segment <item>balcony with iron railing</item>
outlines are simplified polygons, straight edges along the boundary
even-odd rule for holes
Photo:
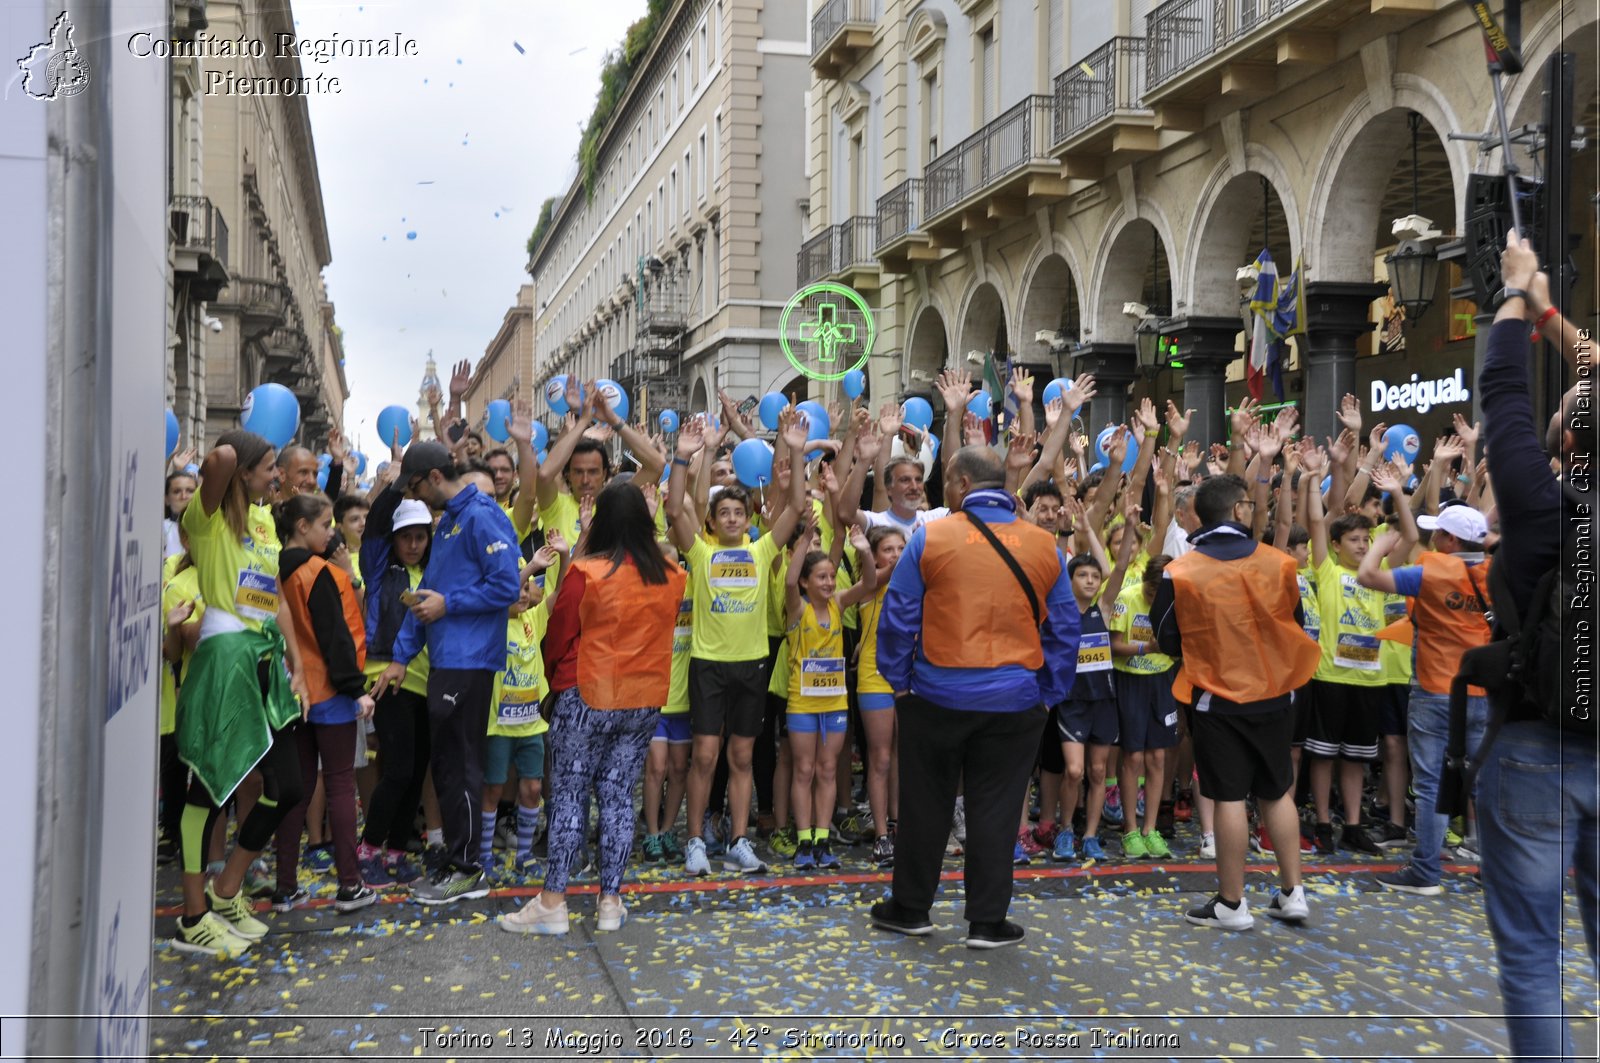
[[[883,271],[893,273],[907,273],[912,263],[937,261],[940,254],[920,227],[923,181],[917,177],[903,181],[877,200],[877,243],[875,253]]]
[[[922,225],[938,241],[949,239],[954,231],[977,236],[992,230],[994,220],[1022,217],[1030,202],[1050,202],[1064,197],[1068,188],[1051,153],[1054,137],[1054,96],[1029,95],[949,151],[930,162],[924,170],[922,193]]]
[[[285,284],[256,278],[241,278],[235,277],[226,290],[226,297],[212,301],[212,310],[235,313],[240,317],[242,330],[248,336],[258,335],[285,324],[290,318],[290,292]]]
[[[1145,71],[1145,39],[1118,36],[1085,57],[1080,63],[1057,76],[1054,87],[1054,141],[1057,153],[1069,159],[1068,176],[1097,178],[1117,167],[1106,163],[1107,155],[1146,153],[1157,149],[1152,115],[1142,102]]]
[[[173,196],[169,217],[170,234],[173,242],[175,275],[189,280],[193,299],[211,301],[228,282],[226,267],[228,255],[228,228],[220,210],[205,196]]]
[[[797,284],[802,287],[818,282],[834,271],[834,243],[837,226],[827,226],[815,235],[804,241],[797,255]]]
[[[819,77],[830,79],[838,77],[872,47],[881,0],[828,0],[816,12],[811,22],[812,67]]]
[[[1203,106],[1219,98],[1242,106],[1276,90],[1278,68],[1325,66],[1338,59],[1341,32],[1363,22],[1393,33],[1432,14],[1437,5],[1410,0],[1166,0],[1146,16],[1146,64],[1144,102],[1155,111],[1157,128],[1189,130],[1201,128]]]
[[[846,285],[859,290],[873,290],[878,287],[879,267],[875,252],[878,244],[878,218],[874,215],[851,217],[836,227],[834,246],[835,256],[834,272]]]

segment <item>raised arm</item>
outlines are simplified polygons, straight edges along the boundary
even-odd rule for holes
[[[1529,297],[1527,309],[1535,322],[1538,336],[1559,347],[1572,372],[1579,377],[1587,376],[1589,371],[1584,367],[1584,363],[1592,360],[1592,339],[1582,336],[1578,327],[1562,315],[1551,300],[1548,275],[1542,271],[1537,271],[1528,287]]]
[[[786,628],[793,628],[801,619],[805,604],[799,589],[800,574],[804,557],[812,550],[817,539],[816,527],[808,522],[795,545],[785,575]]]
[[[209,516],[215,513],[222,503],[237,466],[237,454],[231,445],[224,444],[216,447],[207,454],[201,466],[201,483],[196,499],[202,504],[204,513]]]
[[[1025,434],[1033,434],[1036,429],[1035,417],[1033,409],[1034,387],[1033,377],[1020,368],[1014,368],[1010,375],[1008,390],[1018,401],[1018,431]]]
[[[791,412],[789,422],[780,429],[779,442],[792,454],[792,466],[789,485],[788,505],[774,518],[768,531],[779,543],[786,541],[792,533],[800,516],[810,512],[810,508],[806,503],[806,467],[803,453],[807,442],[807,424],[805,415]]]
[[[1130,506],[1131,515],[1126,518],[1130,529],[1124,533],[1120,542],[1115,566],[1102,587],[1099,601],[1115,602],[1125,582],[1132,559],[1137,551],[1138,536],[1136,532],[1138,512],[1136,506]],[[1098,535],[1091,529],[1090,534],[1094,542],[1098,543]],[[1103,549],[1099,556],[1103,559]]]
[[[1157,552],[1165,542],[1170,526],[1173,512],[1172,481],[1162,466],[1157,465],[1153,471],[1155,494],[1151,518],[1151,533],[1150,542]]]
[[[1386,422],[1377,422],[1369,432],[1367,449],[1360,454],[1355,473],[1344,495],[1344,506],[1347,511],[1358,508],[1364,499],[1367,488],[1371,482],[1373,470],[1383,461],[1384,435],[1387,430]]]
[[[1384,559],[1403,537],[1393,530],[1384,530],[1374,541],[1359,565],[1356,578],[1358,583],[1364,587],[1389,593],[1396,593],[1396,585],[1392,570],[1381,568]]]
[[[876,426],[870,424],[855,440],[855,459],[841,488],[837,515],[840,523],[848,526],[859,520],[859,502],[864,489],[866,471],[875,465],[880,452],[887,447]]]
[[[873,597],[876,592],[878,576],[876,566],[873,562],[868,539],[859,525],[853,525],[849,531],[849,541],[858,559],[863,559],[861,577],[857,582],[839,594],[836,598],[842,610]]]
[[[687,469],[695,455],[700,453],[704,446],[703,427],[697,419],[691,419],[681,425],[676,445],[676,451],[669,478],[667,506],[669,515],[681,515],[685,512],[684,499],[687,483]],[[685,558],[694,541],[698,525],[682,519],[670,521],[669,534],[673,543]]]
[[[1323,474],[1329,458],[1324,452],[1307,441],[1308,445],[1303,447],[1301,457],[1302,477],[1312,477],[1312,485],[1308,493],[1308,510],[1307,517],[1311,546],[1311,557],[1314,566],[1320,567],[1328,553],[1328,534],[1322,494],[1316,482]]]
[[[597,390],[591,383],[580,397],[580,384],[574,377],[568,377],[566,397],[570,409],[576,412],[575,423],[567,427],[549,447],[546,460],[539,471],[537,495],[540,508],[547,508],[554,504],[560,493],[561,477],[594,412],[594,404]]]
[[[513,528],[521,535],[523,529],[531,528],[535,517],[538,494],[540,467],[532,442],[531,405],[519,399],[507,424],[508,437],[514,441],[517,454],[519,489],[512,513]]]
[[[1372,476],[1373,485],[1391,495],[1402,541],[1407,552],[1419,541],[1420,535],[1405,488],[1410,476],[1409,467],[1396,463],[1385,463],[1374,469]]]
[[[945,484],[950,482],[950,468],[959,447],[951,445],[949,441],[963,439],[962,431],[967,404],[971,396],[971,375],[963,368],[947,368],[940,373],[935,385],[945,404],[946,445],[941,460]]]
[[[1289,540],[1295,516],[1296,478],[1295,474],[1299,464],[1299,449],[1292,444],[1283,448],[1284,465],[1277,498],[1272,541],[1274,548],[1289,554]]]

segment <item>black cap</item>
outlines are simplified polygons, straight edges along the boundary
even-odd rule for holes
[[[415,479],[424,477],[433,470],[452,468],[454,464],[449,450],[441,443],[434,441],[421,441],[408,448],[403,457],[399,479],[407,486]]]

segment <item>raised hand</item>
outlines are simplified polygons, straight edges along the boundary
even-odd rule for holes
[[[563,558],[570,554],[570,545],[559,530],[553,529],[546,532],[546,545],[555,551],[557,555]]]
[[[1195,411],[1190,409],[1180,411],[1176,404],[1170,398],[1166,403],[1165,417],[1170,437],[1174,440],[1180,440],[1186,435]]]
[[[875,462],[881,451],[885,441],[876,426],[869,423],[866,429],[857,434],[855,441],[855,452],[857,460],[870,464]]]
[[[1328,467],[1330,455],[1325,449],[1317,446],[1309,439],[1302,442],[1300,460],[1303,473],[1316,478],[1324,475]]]
[[[1058,423],[1065,409],[1065,404],[1060,397],[1049,400],[1045,405],[1045,420],[1047,429],[1052,428]]]
[[[1283,441],[1287,442],[1293,438],[1299,419],[1299,411],[1293,407],[1283,407],[1278,413],[1273,423]]]
[[[1476,445],[1481,433],[1481,423],[1469,423],[1461,414],[1457,413],[1453,415],[1453,424],[1457,435],[1468,454],[1474,454],[1476,450]]]
[[[849,531],[849,543],[859,556],[864,557],[869,556],[871,548],[867,535],[859,523],[853,523]]]
[[[881,405],[878,422],[880,431],[884,439],[892,439],[899,431],[903,423],[903,415],[900,405],[891,401]]]
[[[1257,452],[1269,465],[1282,450],[1285,440],[1279,433],[1276,423],[1263,427],[1258,436],[1256,447]]]
[[[1330,460],[1341,465],[1347,461],[1357,445],[1355,433],[1346,427],[1336,438],[1327,439],[1327,450]]]
[[[1233,437],[1243,437],[1247,429],[1253,424],[1257,423],[1259,405],[1247,396],[1241,400],[1240,405],[1231,413],[1230,422]]]
[[[189,447],[176,452],[170,460],[171,467],[175,470],[184,470],[189,465],[197,462],[199,454],[195,448]]]
[[[171,628],[180,626],[192,616],[195,610],[196,603],[193,599],[179,602],[175,607],[167,612],[165,619],[166,627]]]
[[[1355,435],[1359,435],[1361,428],[1361,406],[1359,400],[1352,394],[1345,394],[1341,401],[1337,416],[1340,423]]]
[[[614,430],[609,424],[601,422],[592,424],[583,430],[583,437],[592,439],[604,444],[609,444],[614,435]]]
[[[971,387],[971,376],[964,368],[944,369],[937,379],[935,385],[943,400],[947,410],[964,408],[970,397]]]
[[[1137,442],[1142,445],[1145,438],[1158,429],[1159,423],[1154,405],[1149,398],[1145,397],[1141,401],[1130,421],[1130,426]]]
[[[1433,457],[1434,461],[1453,461],[1464,456],[1467,451],[1459,438],[1441,437],[1435,446]]]
[[[598,417],[602,424],[614,430],[621,428],[624,423],[620,415],[612,409],[604,393],[596,386],[594,382],[590,382],[589,387],[594,415]]]
[[[472,369],[470,360],[464,359],[454,367],[449,386],[451,398],[453,402],[459,401],[469,389],[472,375]]]
[[[1368,453],[1382,453],[1384,434],[1387,430],[1387,424],[1379,421],[1368,434]]]
[[[1381,491],[1387,492],[1392,495],[1399,491],[1401,486],[1405,481],[1400,479],[1395,469],[1387,463],[1381,463],[1373,468],[1371,475],[1371,485]]]
[[[549,536],[547,542],[535,551],[526,568],[533,573],[541,572],[553,566],[559,561],[562,551],[558,551],[556,547],[551,544]]]
[[[526,444],[531,448],[532,440],[532,409],[530,404],[522,400],[518,400],[513,406],[511,413],[507,420],[507,432],[510,439],[519,443]]]
[[[701,419],[696,417],[681,422],[676,444],[676,456],[685,460],[691,459],[705,447],[705,427]]]
[[[1120,471],[1124,460],[1129,439],[1129,431],[1127,426],[1119,424],[1115,426],[1112,436],[1108,439],[1106,447],[1107,457],[1107,472]]]
[[[1013,368],[1008,383],[1008,388],[1011,394],[1017,398],[1019,404],[1031,404],[1034,396],[1034,378],[1019,368]]]
[[[1012,434],[1008,447],[1005,463],[1007,470],[1025,473],[1034,463],[1033,450],[1037,437],[1033,433],[1020,433]]]
[[[1062,399],[1066,407],[1065,412],[1068,417],[1075,416],[1078,410],[1087,402],[1093,399],[1097,393],[1096,381],[1092,374],[1084,373],[1073,380],[1073,387],[1063,392]]]
[[[440,406],[443,396],[438,384],[430,384],[426,390],[425,397],[429,408],[435,410]]]
[[[329,429],[327,439],[328,452],[334,463],[342,465],[350,458],[351,448],[338,427],[334,426]]]
[[[970,411],[966,411],[963,416],[963,440],[965,446],[979,446],[987,444],[987,438],[983,428],[983,422],[978,416]]]
[[[780,417],[780,425],[779,434],[781,441],[797,452],[804,452],[808,439],[809,424],[806,416],[791,409],[785,411],[787,418]]]

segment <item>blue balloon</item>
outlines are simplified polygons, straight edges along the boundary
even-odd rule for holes
[[[1091,473],[1103,471],[1107,465],[1104,460],[1095,462],[1090,468],[1089,471]]]
[[[1108,464],[1109,460],[1107,449],[1107,445],[1115,430],[1115,426],[1107,426],[1097,436],[1095,442],[1095,452],[1100,461]]]
[[[300,410],[298,400],[287,387],[276,383],[267,383],[257,387],[248,394],[241,409],[241,424],[246,430],[262,436],[275,448],[282,448],[292,440],[299,425]]]
[[[1126,449],[1122,471],[1126,474],[1131,474],[1134,468],[1137,463],[1139,447],[1135,446],[1130,438],[1128,447]]]
[[[199,464],[191,462],[184,467],[184,471],[192,476],[198,474],[199,470]]]
[[[930,432],[928,436],[931,442],[931,456],[935,459],[937,459],[941,442],[937,436]]]
[[[165,411],[166,445],[165,453],[169,458],[176,452],[180,439],[180,427],[177,416],[170,408]]]
[[[357,451],[353,451],[350,456],[353,469],[352,476],[359,477],[364,473],[367,463],[367,458],[364,453]]]
[[[617,382],[605,378],[601,378],[595,382],[608,407],[618,415],[625,423],[628,419],[630,410],[629,399],[627,393]]]
[[[318,490],[326,490],[327,485],[330,474],[330,467],[324,467],[318,470],[316,481]]]
[[[668,409],[662,412],[659,419],[660,426],[663,432],[668,433],[672,433],[678,431],[679,425],[679,416],[675,410]]]
[[[545,396],[552,411],[558,415],[565,415],[570,409],[565,396],[568,378],[564,373],[551,378],[545,386]]]
[[[1064,378],[1057,378],[1048,383],[1043,392],[1043,402],[1047,404],[1058,398],[1064,398],[1065,393],[1073,387],[1071,380]]]
[[[412,436],[410,411],[405,407],[398,405],[392,405],[384,408],[379,414],[376,423],[382,446],[389,447],[397,445],[403,448],[409,444]]]
[[[732,460],[736,477],[745,487],[754,488],[763,486],[771,481],[774,453],[772,447],[763,440],[755,439],[747,439],[740,442],[732,451]]]
[[[511,407],[509,401],[502,399],[496,399],[488,402],[486,408],[486,419],[485,428],[489,436],[497,442],[506,442],[509,438],[509,421],[511,414]]]
[[[983,420],[988,420],[992,418],[992,398],[986,390],[980,390],[971,397],[967,405],[967,410]]]
[[[761,422],[767,430],[777,430],[781,412],[789,406],[789,399],[781,393],[767,393],[760,401],[758,407],[758,414]]]
[[[537,452],[542,452],[547,448],[548,440],[548,430],[542,422],[535,421],[532,425],[531,434],[532,447]]]
[[[319,468],[325,468],[330,466],[332,461],[332,455],[326,451],[318,455],[318,462]]]
[[[1332,482],[1331,474],[1325,476],[1321,485],[1321,491],[1325,494],[1330,490]]]
[[[826,407],[816,400],[805,400],[796,405],[796,412],[804,415],[808,422],[808,439],[827,438],[831,428],[831,419]]]
[[[865,389],[866,380],[864,375],[859,369],[853,369],[846,372],[841,380],[841,387],[844,393],[851,399],[859,398]]]
[[[379,463],[375,470],[376,475],[381,475],[390,467],[392,463],[386,460]]]
[[[537,461],[541,465],[545,464],[548,459],[548,454],[547,450],[540,450],[536,456]]]
[[[1407,462],[1414,462],[1420,450],[1420,438],[1415,428],[1404,424],[1397,424],[1388,428],[1384,436],[1384,447],[1383,456],[1384,460],[1391,460],[1398,455],[1403,455]]]
[[[929,429],[933,421],[933,408],[927,400],[918,396],[914,396],[905,400],[902,408],[903,422],[925,432]]]

